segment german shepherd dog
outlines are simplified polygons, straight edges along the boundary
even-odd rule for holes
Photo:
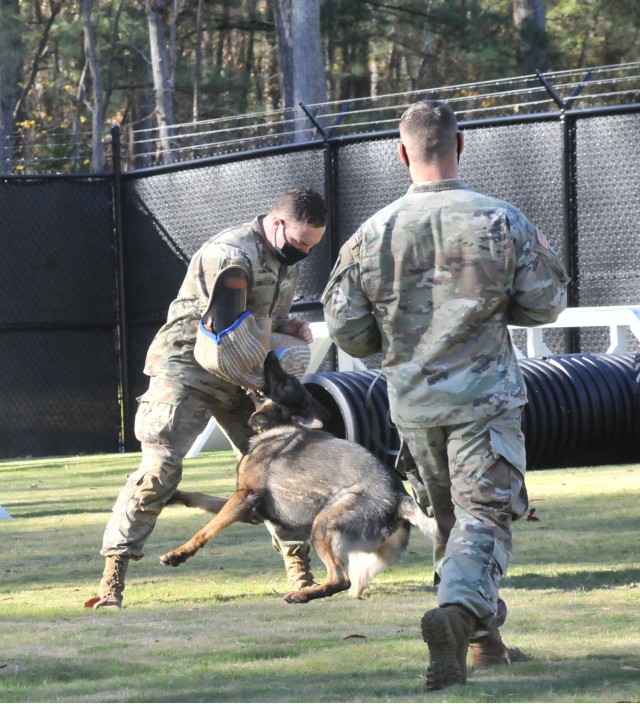
[[[283,598],[290,603],[303,603],[347,590],[358,599],[371,579],[385,569],[407,548],[411,524],[433,541],[435,521],[424,514],[394,471],[360,445],[319,430],[330,415],[311,395],[298,379],[284,372],[275,353],[269,352],[264,364],[266,393],[248,392],[257,408],[249,420],[249,426],[256,431],[247,454],[240,461],[237,468],[237,491],[227,500],[195,492],[176,491],[170,502],[217,512],[216,516],[185,544],[161,556],[163,565],[177,566],[192,556],[216,534],[236,522],[259,523],[266,520],[310,536],[311,543],[327,569],[327,577],[324,583],[287,593]]]

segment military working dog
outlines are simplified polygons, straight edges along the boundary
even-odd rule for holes
[[[407,492],[398,474],[363,447],[320,430],[328,415],[298,379],[283,370],[275,353],[269,352],[264,363],[265,393],[250,392],[256,408],[248,423],[257,434],[251,439],[249,452],[240,460],[237,469],[237,491],[227,500],[195,492],[175,492],[172,502],[216,512],[216,516],[185,544],[163,555],[160,559],[164,565],[177,566],[192,556],[215,535],[235,522],[257,523],[267,520],[307,535],[327,570],[325,583],[286,593],[283,599],[290,603],[302,603],[347,590],[358,599],[371,579],[385,569],[406,549],[412,524],[432,541],[436,522],[424,514],[416,502]]]

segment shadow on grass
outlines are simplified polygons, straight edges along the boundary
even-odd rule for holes
[[[567,591],[574,591],[578,589],[589,591],[598,589],[622,586],[637,587],[640,591],[640,568],[624,568],[613,570],[583,570],[571,572],[565,572],[555,575],[542,575],[530,572],[515,576],[507,576],[501,586],[519,589],[531,589],[544,590],[551,589]]]
[[[96,508],[74,509],[63,508],[59,509],[54,509],[37,511],[23,512],[18,513],[12,512],[10,507],[4,507],[12,514],[13,518],[20,519],[28,519],[49,517],[71,515],[94,514],[101,514],[108,515],[110,511],[108,508]],[[66,500],[65,505],[69,503]]]
[[[481,688],[483,692],[489,691],[498,696],[493,701],[573,702],[578,701],[606,701],[637,702],[640,694],[640,687],[637,670],[632,666],[624,668],[624,663],[631,660],[622,656],[592,654],[584,657],[567,660],[544,661],[545,675],[540,672],[540,664],[531,660],[531,664],[511,665],[509,669],[513,676],[508,680],[500,677],[501,668],[494,668],[476,673],[470,672],[467,686]],[[603,698],[602,693],[608,693],[609,698]],[[616,699],[621,695],[625,695],[625,699]],[[470,701],[461,697],[460,701]]]
[[[546,674],[539,673],[540,662],[469,673],[468,685],[426,694],[424,687],[425,660],[415,659],[399,668],[381,666],[366,659],[346,667],[337,665],[329,671],[326,662],[319,666],[311,643],[272,649],[265,642],[262,647],[214,649],[209,660],[203,660],[200,652],[193,662],[177,653],[174,668],[162,667],[167,658],[155,656],[152,647],[145,653],[139,652],[125,662],[124,655],[97,651],[91,664],[69,658],[53,658],[40,655],[37,660],[3,658],[4,701],[32,701],[225,702],[260,702],[415,701],[575,701],[591,701],[594,692],[624,693],[626,701],[637,701],[638,687],[637,672],[622,669],[622,656],[591,655],[581,658],[545,662]]]

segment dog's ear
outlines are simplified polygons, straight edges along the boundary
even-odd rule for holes
[[[273,402],[271,399],[265,398],[256,409],[256,411],[249,417],[248,422],[249,427],[256,432],[259,432],[273,428],[283,424],[291,422],[291,412],[287,409]]]
[[[250,398],[254,404],[256,411],[262,410],[265,404],[269,402],[268,398],[262,394],[254,390],[250,390],[246,393]]]
[[[306,396],[304,408],[296,410],[292,416],[292,421],[303,427],[311,429],[318,429],[323,427],[325,422],[329,420],[330,414],[322,405],[313,398],[309,392],[305,390]]]
[[[303,416],[294,414],[291,418],[291,422],[295,424],[303,427],[309,429],[318,429],[322,428],[324,424],[319,418],[311,416]]]
[[[281,410],[283,422],[292,422],[303,427],[313,429],[322,428],[324,424],[330,417],[329,412],[319,403],[313,397],[300,381],[296,377],[285,372],[282,368],[276,354],[271,351],[267,355],[264,365],[266,394]],[[285,418],[285,408],[289,413],[289,417]]]
[[[319,419],[323,424],[328,421],[331,417],[331,413],[309,393],[309,394],[313,408],[313,415]]]
[[[266,430],[270,429],[273,425],[272,419],[267,415],[264,414],[259,411],[255,411],[249,418],[248,421],[248,425],[251,429],[257,433]]]
[[[297,411],[304,405],[307,393],[300,381],[294,376],[289,374],[283,370],[281,365],[275,352],[269,351],[264,363],[265,387],[265,395],[272,399],[277,404],[288,408]]]

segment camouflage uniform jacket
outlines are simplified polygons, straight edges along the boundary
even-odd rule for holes
[[[288,267],[279,263],[266,241],[260,215],[253,222],[227,229],[209,239],[193,256],[177,297],[170,305],[166,322],[156,335],[148,351],[144,372],[148,375],[168,378],[205,391],[235,389],[233,385],[202,368],[195,359],[193,352],[199,320],[208,308],[210,293],[219,272],[230,266],[240,266],[249,276],[249,289],[246,307],[256,315],[272,318],[274,331],[287,318],[294,295],[299,274],[297,266]]]
[[[406,194],[368,219],[342,247],[322,299],[330,336],[342,350],[358,358],[382,351],[392,417],[402,427],[428,427],[461,423],[496,414],[526,403],[526,390],[506,324],[533,326],[554,321],[566,305],[565,288],[569,280],[559,260],[544,237],[515,206],[475,192],[458,179],[413,184]]]

